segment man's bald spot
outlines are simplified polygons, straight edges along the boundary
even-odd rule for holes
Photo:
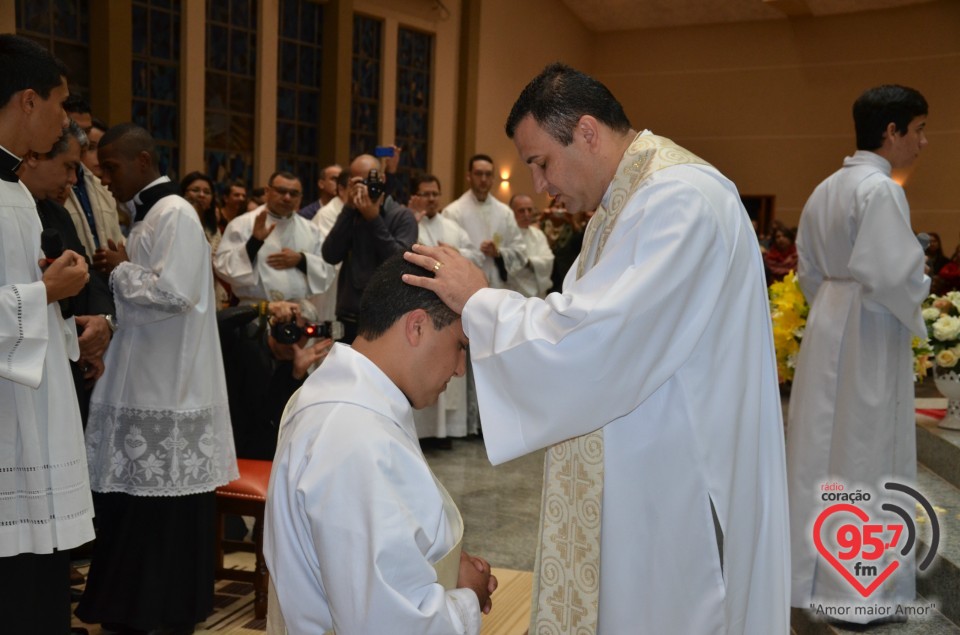
[[[365,178],[367,177],[371,169],[378,169],[380,162],[376,157],[368,154],[363,154],[358,156],[350,163],[350,169],[351,177],[355,177],[357,176]]]

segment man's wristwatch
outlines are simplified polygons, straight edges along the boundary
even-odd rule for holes
[[[116,332],[119,326],[114,316],[110,314],[102,314],[103,319],[104,318],[108,325],[112,334]]]

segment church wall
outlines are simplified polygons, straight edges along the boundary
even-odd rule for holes
[[[743,194],[776,194],[776,217],[792,226],[798,222],[800,211],[813,188],[855,150],[851,106],[863,89],[883,83],[899,83],[919,89],[931,104],[927,130],[929,145],[904,181],[915,231],[939,231],[948,250],[957,244],[960,230],[960,42],[960,2],[945,1],[852,15],[611,33],[598,38],[592,70],[623,103],[635,127],[647,128],[669,137],[704,157],[733,179]]]

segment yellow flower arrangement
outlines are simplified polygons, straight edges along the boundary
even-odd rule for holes
[[[795,370],[795,365],[809,309],[798,282],[795,272],[791,271],[780,281],[769,286],[769,298],[774,342],[776,353],[779,382],[784,383],[792,381]]]
[[[769,288],[769,296],[774,343],[776,352],[779,382],[784,383],[793,381],[796,361],[804,331],[809,308],[801,289],[795,272],[791,271],[779,282],[772,284]],[[933,365],[932,359],[934,352],[929,340],[914,336],[912,340],[912,348],[914,356],[914,381],[922,379]],[[924,306],[932,306],[932,301],[928,301]],[[960,305],[960,294],[956,300]],[[960,358],[960,347],[958,347],[958,358]],[[933,320],[928,320],[929,325]]]

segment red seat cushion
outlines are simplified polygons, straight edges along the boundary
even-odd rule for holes
[[[217,496],[224,496],[234,498],[266,500],[272,462],[264,460],[238,459],[239,478],[216,489]]]

